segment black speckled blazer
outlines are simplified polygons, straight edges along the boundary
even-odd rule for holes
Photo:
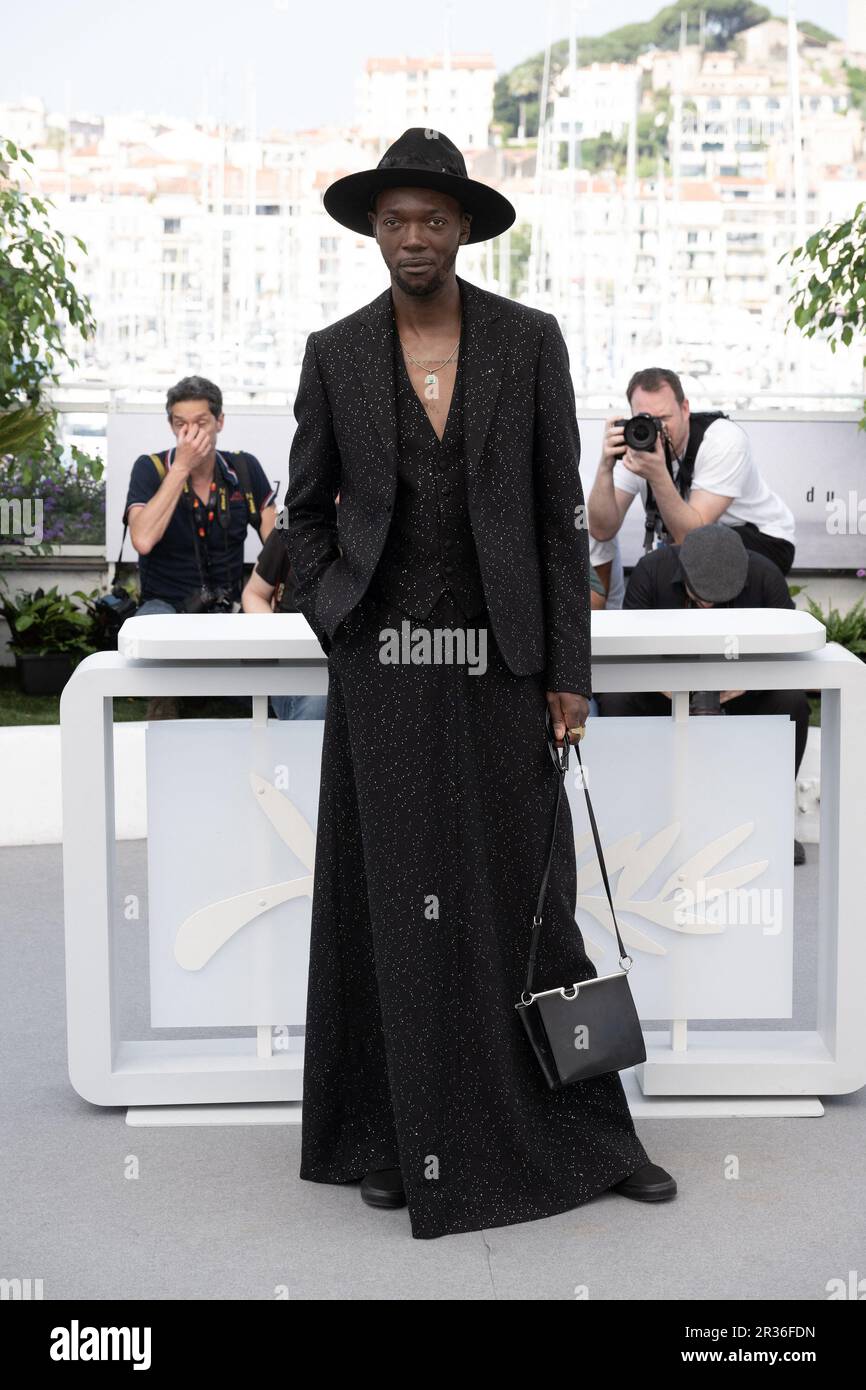
[[[556,317],[456,279],[467,306],[464,356],[464,441],[468,509],[493,632],[505,662],[516,676],[544,672],[545,689],[591,695],[589,550],[579,466],[580,442],[567,349]],[[390,287],[359,310],[308,337],[294,409],[298,426],[291,447],[287,501],[288,544],[296,582],[295,601],[327,653],[340,623],[364,595],[382,552],[392,516],[397,483],[397,426],[394,396]]]

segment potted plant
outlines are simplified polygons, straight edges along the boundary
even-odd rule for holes
[[[36,589],[32,594],[20,593],[13,599],[3,595],[0,606],[11,631],[10,649],[15,657],[21,690],[26,694],[37,695],[59,694],[79,660],[96,650],[92,642],[93,622],[91,614],[76,604],[75,599],[89,600],[80,590],[71,595],[61,594],[55,586],[48,590]]]
[[[825,625],[827,643],[834,642],[846,648],[862,660],[866,660],[866,611],[863,598],[858,600],[843,617],[836,608],[829,606],[826,614],[815,601],[807,597],[807,605],[812,616]]]
[[[104,537],[103,463],[72,444],[66,449],[52,394],[61,384],[61,371],[77,367],[71,348],[75,333],[85,342],[95,339],[96,324],[88,297],[79,293],[69,273],[77,270],[75,246],[86,255],[86,244],[77,236],[68,238],[54,227],[52,199],[38,196],[32,177],[33,155],[0,135],[0,286],[3,292],[0,319],[0,494],[11,502],[39,501],[45,512],[45,527],[31,547],[35,555],[49,553],[55,544],[102,544]],[[6,528],[0,542],[18,548],[25,543]]]

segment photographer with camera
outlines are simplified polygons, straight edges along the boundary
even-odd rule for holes
[[[626,590],[623,609],[652,609],[728,607],[733,608],[795,608],[784,578],[770,560],[753,550],[747,550],[733,528],[717,522],[691,529],[681,544],[665,545],[645,554],[632,571]],[[690,693],[690,715],[784,714],[795,720],[795,779],[805,750],[809,721],[809,704],[804,690],[749,690],[730,689],[719,692],[697,690]],[[602,692],[595,695],[601,716],[670,715],[672,708],[671,691],[652,692]],[[805,852],[801,842],[794,840],[794,863],[804,863]]]
[[[123,518],[125,540],[127,527],[138,555],[141,595],[137,615],[232,612],[239,605],[243,572],[243,550],[248,526],[253,525],[264,541],[274,527],[276,493],[257,458],[247,453],[216,450],[216,439],[224,423],[220,388],[204,377],[192,376],[179,381],[167,394],[166,413],[177,443],[173,449],[138,457],[133,466]],[[178,703],[171,699],[152,699],[148,705],[146,719],[178,717]],[[116,585],[112,595],[119,602],[114,621],[119,625],[128,614]]]
[[[644,549],[681,542],[693,528],[719,522],[739,534],[744,545],[773,561],[784,576],[790,571],[795,551],[794,515],[780,497],[768,487],[753,460],[746,431],[721,412],[692,412],[677,373],[665,368],[649,368],[633,374],[626,392],[633,415],[630,420],[610,418],[606,422],[601,459],[588,501],[590,534],[600,541],[616,536],[634,496],[640,493],[646,514]]]
[[[266,539],[275,524],[275,491],[257,459],[249,454],[216,450],[216,440],[224,422],[220,388],[204,378],[194,376],[183,379],[167,393],[167,418],[177,441],[176,447],[158,454],[141,454],[133,466],[123,520],[139,558],[141,601],[138,614],[231,612],[240,601],[245,537],[250,524]]]

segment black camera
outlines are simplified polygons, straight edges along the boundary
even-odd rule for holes
[[[212,589],[204,584],[199,590],[195,591],[187,597],[184,607],[184,611],[189,614],[208,613],[230,613],[233,608],[233,599],[230,590],[225,588]]]
[[[92,611],[99,647],[104,650],[116,648],[119,631],[124,622],[136,613],[138,605],[136,600],[122,586],[115,584],[110,593],[93,601]]]
[[[624,439],[627,446],[633,450],[651,452],[655,449],[657,439],[663,432],[663,426],[662,421],[646,412],[641,412],[629,419],[621,419],[614,421],[618,425],[624,427]]]

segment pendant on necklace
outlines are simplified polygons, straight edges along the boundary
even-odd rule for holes
[[[426,375],[424,383],[426,385],[438,385],[438,378],[435,373],[431,372]]]

